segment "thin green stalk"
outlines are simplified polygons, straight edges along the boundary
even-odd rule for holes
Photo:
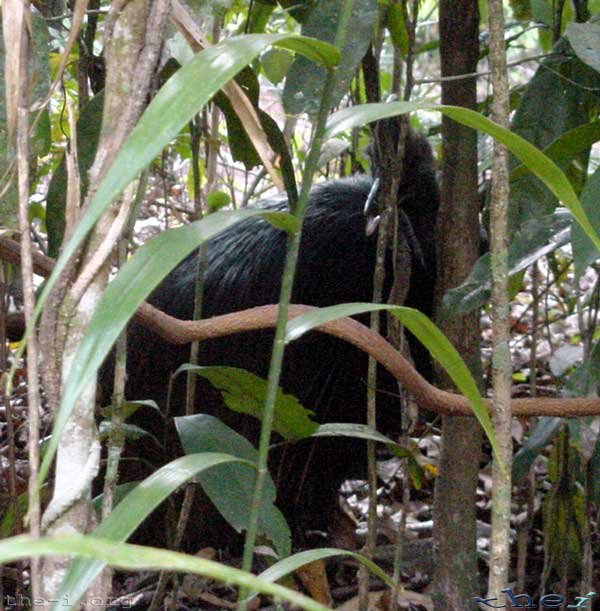
[[[250,513],[249,524],[245,542],[242,566],[243,570],[250,572],[252,567],[253,552],[257,533],[257,527],[266,478],[268,473],[267,464],[275,402],[280,376],[285,345],[284,336],[302,232],[300,228],[288,241],[288,251],[282,281],[276,330],[269,373],[266,399],[263,414],[258,452],[257,477]],[[317,167],[325,129],[326,121],[333,97],[335,82],[335,71],[329,68],[324,87],[320,107],[310,149],[303,172],[301,193],[297,203],[292,212],[301,224],[304,218],[313,177]],[[344,0],[341,11],[338,27],[334,44],[341,50],[345,40],[352,10],[353,0]],[[241,592],[240,608],[245,609],[245,593]]]
[[[201,195],[199,164],[199,147],[201,131],[197,126],[198,116],[189,124],[191,138],[192,168],[194,191],[194,220],[199,220],[203,218]],[[203,243],[198,249],[192,320],[200,320],[202,316],[202,310],[204,295],[204,281],[207,264],[207,244]],[[170,547],[175,551],[179,551],[184,537],[195,494],[195,486],[187,485]],[[157,611],[162,603],[168,583],[173,581],[173,587],[177,587],[177,575],[167,571],[162,571],[150,606],[149,611]],[[185,413],[188,416],[195,414],[195,402],[197,377],[195,373],[188,372],[186,380],[186,390]],[[194,365],[198,365],[199,342],[194,340],[191,344],[189,362]],[[165,428],[165,450],[167,446],[167,437]],[[169,397],[172,390],[172,384],[169,384]],[[209,177],[209,185],[213,179]]]
[[[102,514],[103,519],[109,515],[113,507],[113,500],[118,478],[118,469],[125,441],[123,430],[123,422],[122,405],[125,398],[126,371],[127,361],[127,333],[125,329],[120,335],[115,345],[115,363],[114,367],[111,424],[107,447],[107,459],[103,491]],[[132,239],[135,224],[146,190],[149,171],[145,170],[141,175],[136,189],[135,198],[128,223],[117,246],[118,262],[118,268],[122,267],[127,258],[128,247]]]

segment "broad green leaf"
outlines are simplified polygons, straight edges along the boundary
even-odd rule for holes
[[[266,399],[267,384],[265,380],[246,370],[234,367],[220,366],[195,366],[187,364],[180,367],[176,373],[183,371],[192,372],[205,378],[220,392],[227,407],[239,413],[247,414],[261,420],[263,407]],[[310,418],[315,413],[303,407],[295,397],[278,389],[275,406],[273,429],[287,440],[301,439],[309,436],[316,431],[319,425]]]
[[[569,378],[565,387],[566,392],[571,396],[588,396],[598,394],[600,387],[600,342],[596,339],[595,343],[588,358],[573,372]]]
[[[574,56],[568,42],[562,37],[553,47],[553,54],[544,59],[526,88],[512,120],[512,131],[521,136],[539,149],[549,148],[548,155],[552,156],[554,147],[571,132],[573,137],[581,136],[581,144],[586,144],[587,137],[582,133],[573,130],[583,129],[590,121],[590,117],[596,117],[598,104],[597,91],[600,87],[600,76]],[[528,175],[516,180],[511,186],[511,201],[509,211],[509,226],[511,231],[520,227],[531,218],[539,218],[552,212],[561,196],[540,182],[534,176]],[[556,157],[556,163],[568,176],[575,191],[580,192],[585,179],[589,156],[589,146],[584,146],[578,151],[572,150],[566,158]],[[552,100],[552,112],[548,112],[548,100]]]
[[[359,65],[371,41],[378,13],[376,0],[354,0],[352,11],[352,36],[349,36],[342,51],[335,75],[336,83],[335,95],[332,104],[336,105],[347,91]],[[303,112],[313,115],[318,111],[323,87],[326,79],[325,68],[314,65],[308,56],[296,58],[288,72],[283,94],[283,104],[287,113],[296,114]],[[342,3],[326,0],[317,0],[312,4],[310,13],[302,26],[302,34],[333,43],[336,35]]]
[[[137,440],[145,437],[149,437],[154,441],[157,447],[161,445],[157,438],[141,427],[139,426],[127,423],[121,423],[118,428],[120,434],[122,434],[125,440]],[[100,422],[99,429],[99,435],[100,441],[104,442],[108,438],[112,431],[112,422],[104,420],[105,421]]]
[[[571,160],[582,152],[588,151],[591,146],[600,140],[600,120],[580,125],[565,132],[550,144],[544,148],[543,153],[553,161],[558,163]],[[520,164],[511,171],[510,178],[511,182],[519,179],[525,176],[530,172],[526,165]]]
[[[537,260],[568,242],[571,236],[572,216],[557,210],[553,215],[540,219],[531,219],[516,233],[509,247],[508,258],[510,276],[515,277]],[[448,291],[444,296],[441,310],[439,314],[442,320],[458,315],[462,315],[480,307],[489,301],[491,287],[490,254],[486,252],[475,264],[467,279],[459,286]]]
[[[46,537],[38,539],[23,535],[0,541],[0,563],[8,563],[27,558],[57,555],[66,556],[75,556],[133,571],[158,570],[197,574],[242,588],[263,593],[299,606],[310,611],[328,611],[326,607],[302,594],[240,570],[206,559],[166,550],[122,543],[116,543],[92,536],[70,535],[57,538]],[[58,611],[64,607],[64,601],[59,600],[52,607],[53,611]],[[70,597],[69,603],[75,604],[74,598]]]
[[[579,59],[591,67],[597,72],[600,72],[600,23],[594,22],[589,22],[585,23],[571,23],[566,27],[565,35]]]
[[[275,7],[275,2],[263,2],[257,0],[250,10],[248,12],[248,20],[242,24],[248,33],[260,33],[264,31],[270,17]]]
[[[272,84],[277,85],[284,79],[288,72],[290,67],[294,61],[294,57],[283,49],[270,49],[261,56],[261,64],[266,76]]]
[[[128,401],[121,404],[118,407],[119,412],[121,417],[125,420],[138,411],[142,407],[148,408],[154,410],[157,414],[161,415],[162,413],[159,407],[155,401],[148,399],[146,400],[142,400]],[[101,415],[106,418],[110,418],[113,413],[113,406],[111,405],[101,409]]]
[[[113,500],[113,506],[118,505],[134,488],[140,484],[140,480],[134,480],[132,481],[117,485],[114,491]],[[100,519],[103,501],[103,492],[92,499],[92,506],[97,515],[98,519]]]
[[[317,430],[313,433],[313,437],[349,437],[375,441],[386,444],[396,445],[394,441],[370,427],[366,425],[357,423],[345,423],[326,423],[319,426]]]
[[[255,470],[247,464],[230,464],[224,463],[197,476],[205,492],[221,514],[238,533],[248,528],[249,510],[252,502],[256,478]],[[198,414],[190,416],[175,418],[175,424],[184,451],[189,454],[212,452],[224,452],[253,464],[258,461],[258,452],[247,439],[223,423],[218,418],[205,414]],[[291,552],[291,534],[284,517],[274,504],[276,497],[275,486],[270,476],[266,480],[263,493],[263,501],[258,524],[258,532],[265,535],[273,544],[280,557],[287,557]]]
[[[112,512],[92,533],[92,537],[109,541],[124,541],[147,516],[163,501],[180,486],[199,473],[221,464],[235,462],[247,462],[237,457],[221,453],[204,453],[183,456],[162,467],[140,483],[114,508]],[[59,598],[66,594],[75,599],[80,599],[95,577],[101,572],[107,561],[93,556],[91,558],[75,560],[72,564],[62,583]]]
[[[403,57],[409,52],[409,38],[404,16],[402,3],[394,3],[389,4],[386,13],[385,20],[385,24],[390,34],[393,44]]]
[[[324,136],[324,140],[334,137],[338,134],[356,127],[360,127],[367,124],[378,120],[425,109],[431,109],[435,107],[434,101],[421,100],[423,101],[403,102],[376,103],[357,105],[350,108],[345,108],[334,113],[329,117],[326,130]]]
[[[600,249],[592,242],[579,225],[573,223],[572,232],[572,245],[576,277],[581,277],[587,267],[600,258]],[[595,226],[599,226],[600,222],[600,206],[598,200],[598,195],[600,192],[600,167],[588,179],[581,194],[581,203],[591,221]]]
[[[561,418],[547,417],[541,417],[531,434],[515,455],[513,459],[512,470],[512,478],[515,483],[519,483],[527,473],[531,465],[544,447],[553,441],[563,421]]]
[[[268,35],[271,36],[277,36],[278,40],[271,43],[275,46],[290,50],[303,56],[309,60],[316,63],[331,67],[337,66],[341,59],[341,54],[339,50],[331,44],[326,41],[322,41],[312,37],[303,35],[303,36],[286,34],[284,35]],[[248,35],[243,36],[245,39]]]
[[[380,304],[354,303],[316,309],[303,314],[289,321],[286,327],[285,341],[289,342],[299,338],[303,334],[327,322],[348,316],[352,316],[372,311],[386,311],[396,316],[405,327],[427,348],[433,357],[440,363],[459,390],[468,400],[476,417],[484,430],[497,456],[497,442],[488,411],[480,395],[476,384],[467,367],[457,351],[438,328],[421,312],[407,307]]]
[[[212,191],[206,195],[206,203],[211,213],[219,210],[228,206],[231,202],[231,196],[227,193],[223,191]]]
[[[531,8],[533,15],[534,20],[538,22],[542,23],[552,29],[554,22],[554,17],[551,5],[547,0],[531,0]]]

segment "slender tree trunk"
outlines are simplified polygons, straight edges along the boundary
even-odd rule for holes
[[[478,587],[477,579],[475,495],[478,475],[481,438],[480,426],[474,419],[444,418],[443,435],[438,478],[436,482],[434,509],[436,568],[434,584],[434,598],[437,609],[465,609]],[[441,206],[438,227],[438,269],[437,304],[447,290],[460,284],[466,277],[479,256],[479,207],[477,165],[477,133],[445,117],[442,124],[443,142],[443,170]],[[479,16],[477,0],[440,0],[440,48],[442,77],[476,72],[479,52]],[[466,361],[476,379],[481,377],[479,313],[475,312],[467,316],[452,318],[441,323],[441,327]],[[446,81],[442,82],[442,103],[476,108],[476,78]],[[449,386],[448,378],[442,378],[439,384]]]
[[[492,368],[493,380],[493,421],[501,456],[495,456],[493,465],[492,530],[490,540],[490,561],[488,597],[497,597],[509,581],[510,540],[512,436],[511,431],[511,359],[509,343],[510,335],[508,290],[507,226],[509,191],[508,153],[506,147],[494,141],[492,164],[492,182],[490,216],[492,285],[492,321],[493,343]],[[493,94],[492,119],[505,128],[509,128],[509,88],[505,53],[503,5],[502,0],[489,0],[489,39]]]
[[[155,0],[151,7],[146,0],[132,0],[125,2],[114,0],[104,24],[105,52],[107,71],[101,136],[95,160],[89,173],[90,185],[82,206],[78,197],[66,198],[74,220],[89,205],[101,181],[145,106],[162,45],[162,35],[169,8],[169,0]],[[58,406],[61,385],[67,377],[70,365],[108,279],[111,253],[126,223],[132,207],[131,197],[124,197],[119,204],[115,203],[101,217],[88,238],[85,249],[58,282],[45,308],[41,332],[46,353],[44,377],[50,404],[54,410]],[[91,484],[99,469],[100,447],[94,415],[96,389],[95,380],[82,391],[75,405],[61,437],[57,453],[53,496],[44,513],[42,524],[48,533],[55,536],[75,532],[87,533],[94,525],[95,518],[91,506]],[[69,561],[65,558],[49,557],[43,563],[43,588],[46,599],[52,599],[56,594]],[[98,595],[98,582],[94,594]],[[85,607],[94,608],[92,602]]]

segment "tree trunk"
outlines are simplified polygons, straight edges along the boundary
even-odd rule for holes
[[[478,588],[477,573],[475,495],[478,475],[481,438],[480,426],[475,419],[444,418],[443,435],[438,478],[436,482],[434,509],[436,568],[434,583],[434,600],[438,609],[463,610]],[[437,228],[438,266],[437,305],[447,290],[461,284],[479,257],[479,208],[477,162],[477,133],[445,117],[442,124],[443,142],[443,172],[440,215]],[[478,61],[479,12],[477,0],[440,0],[440,43],[442,77],[475,72]],[[481,377],[479,311],[466,316],[453,318],[440,323],[441,328],[458,350],[477,379]],[[442,82],[442,103],[476,108],[476,78],[446,81]],[[449,386],[448,378],[442,378],[438,383]]]

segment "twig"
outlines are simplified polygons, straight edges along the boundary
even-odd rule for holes
[[[416,79],[414,82],[415,85],[427,84],[431,84],[475,78],[492,75],[491,69],[486,71],[479,71],[450,76],[422,79]],[[523,58],[507,63],[507,67],[512,67],[533,61],[539,62],[543,59],[550,57],[560,57],[564,54],[552,53],[548,53],[546,54],[540,54]],[[547,67],[543,63],[542,66]]]

